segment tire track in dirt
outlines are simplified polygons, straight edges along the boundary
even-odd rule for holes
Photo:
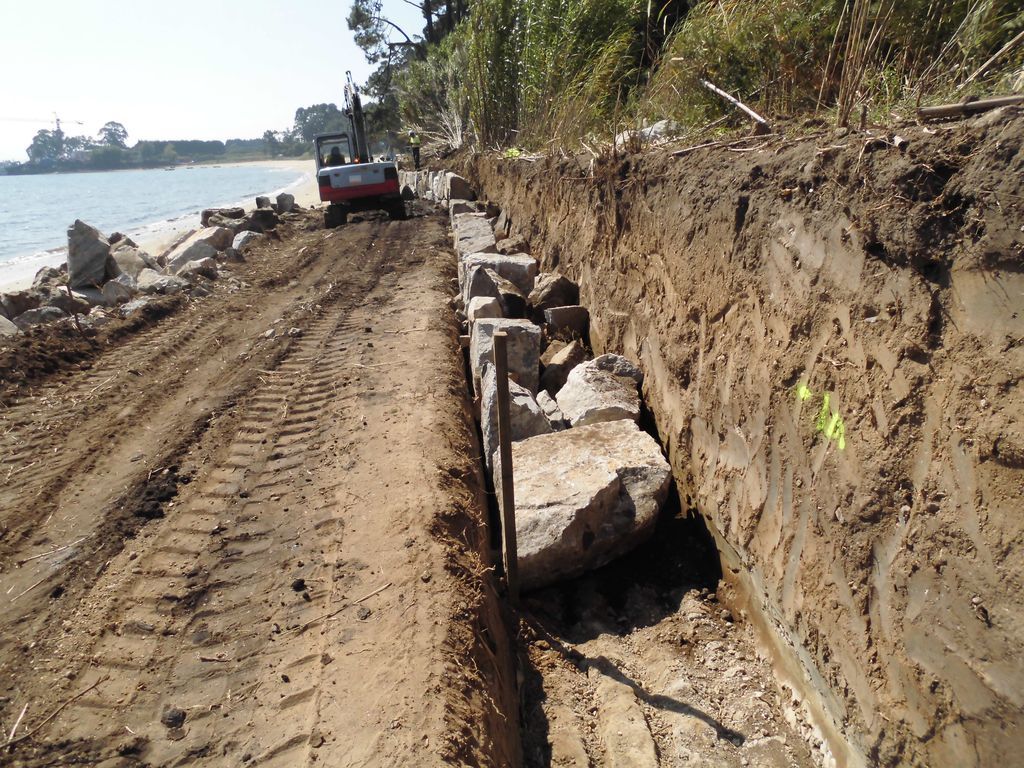
[[[276,310],[283,315],[304,301],[314,309],[293,324],[303,332],[284,346],[261,348],[268,311],[230,339],[233,370],[180,373],[209,389],[201,395],[213,404],[197,427],[181,430],[163,449],[173,462],[178,494],[163,505],[167,516],[141,528],[134,539],[78,552],[77,593],[48,603],[39,593],[24,611],[44,615],[13,635],[7,649],[8,701],[32,700],[35,715],[86,690],[43,730],[35,752],[27,745],[15,755],[26,766],[63,760],[97,762],[118,754],[125,765],[223,765],[225,761],[274,766],[363,764],[383,750],[408,757],[393,764],[421,765],[425,750],[444,750],[446,673],[442,652],[455,591],[440,565],[445,559],[429,532],[430,521],[449,503],[437,480],[436,429],[452,411],[447,379],[418,366],[397,377],[394,371],[423,354],[429,336],[434,356],[452,342],[448,331],[434,326],[444,294],[444,270],[424,265],[426,251],[438,255],[442,230],[438,220],[390,223],[370,222],[331,234],[315,234],[325,251]],[[215,333],[198,333],[166,366],[186,366]],[[74,468],[73,483],[102,482],[99,462]],[[160,719],[175,707],[185,713],[182,728],[167,728]],[[429,689],[434,695],[429,706],[417,697]],[[227,319],[222,326],[226,335],[239,320]],[[110,504],[102,515],[118,516]]]

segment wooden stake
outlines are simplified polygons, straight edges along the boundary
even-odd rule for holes
[[[502,331],[496,331],[493,336],[493,358],[496,371],[499,451],[501,467],[502,498],[501,502],[502,524],[504,539],[506,577],[510,601],[513,606],[519,606],[519,584],[514,489],[514,477],[512,457],[510,420],[507,355],[507,334]]]

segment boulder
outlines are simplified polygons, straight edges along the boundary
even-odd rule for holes
[[[121,273],[126,274],[136,279],[141,271],[146,268],[159,269],[157,262],[145,252],[125,241],[121,241],[111,248],[111,254]]]
[[[186,279],[191,279],[196,276],[200,276],[212,279],[216,279],[218,275],[218,268],[216,260],[210,257],[188,262],[178,270],[177,275]]]
[[[507,345],[508,371],[511,378],[531,392],[537,392],[539,381],[539,364],[540,328],[529,321],[521,320],[493,318],[495,319],[480,319],[473,325],[470,344],[470,363],[475,392],[480,392],[480,383],[484,366],[493,363],[493,333],[498,330],[504,331],[508,334]]]
[[[5,317],[12,319],[31,309],[35,309],[42,305],[45,296],[44,292],[33,290],[22,290],[8,293],[0,294],[0,310]]]
[[[500,239],[496,246],[497,252],[505,254],[520,253],[529,253],[529,244],[521,235],[513,235],[504,239]]]
[[[578,365],[569,372],[565,384],[557,393],[557,402],[566,418],[574,427],[622,419],[637,420],[640,414],[640,403],[637,386],[641,377],[639,371],[627,360],[617,355],[606,354],[588,362]]]
[[[255,199],[257,209],[270,209],[271,205],[271,201],[269,197],[263,196],[257,196]]]
[[[83,288],[72,292],[75,298],[84,301],[93,307],[100,307],[105,306],[105,298],[101,288]]]
[[[279,214],[289,213],[295,208],[295,198],[293,194],[285,192],[276,195],[277,210]]]
[[[251,247],[265,238],[259,233],[252,231],[242,231],[235,236],[231,246],[240,253],[244,254]]]
[[[69,283],[73,289],[101,286],[108,276],[108,260],[110,260],[110,243],[98,230],[77,219],[67,232],[68,240],[68,257]]]
[[[503,317],[500,302],[495,298],[483,296],[478,296],[470,300],[466,312],[469,323],[472,324],[480,319],[493,318],[499,318]]]
[[[631,550],[653,534],[658,513],[668,494],[671,481],[670,469],[657,442],[631,422],[621,420],[539,435],[512,445],[516,507],[519,574],[523,590],[535,589],[600,567]],[[497,496],[501,499],[500,456],[496,456],[494,473]]]
[[[461,294],[458,298],[467,307],[474,298],[493,298],[500,301],[500,292],[494,278],[495,273],[483,266],[473,267],[469,273]]]
[[[16,335],[21,332],[18,326],[6,317],[0,316],[0,337],[8,337]]]
[[[115,232],[108,237],[108,241],[112,247],[116,244],[121,245],[125,245],[136,248],[138,247],[137,243],[128,236],[120,232]]]
[[[230,218],[219,215],[214,215],[208,219],[208,226],[227,229],[235,235],[247,229],[249,225],[247,219],[238,219]]]
[[[270,207],[259,208],[251,212],[247,218],[248,229],[258,232],[266,232],[275,229],[278,223],[278,216]]]
[[[549,336],[571,339],[587,338],[589,329],[589,313],[586,307],[575,305],[554,307],[544,310],[544,320],[548,327]]]
[[[218,255],[221,260],[225,262],[245,262],[245,257],[237,250],[233,247],[229,247],[219,254]]]
[[[483,213],[462,213],[452,216],[454,248],[460,258],[472,253],[496,253],[496,240],[493,231],[487,223]]]
[[[58,307],[50,306],[42,306],[35,309],[31,309],[21,314],[13,319],[14,324],[23,330],[35,325],[52,322],[65,318],[69,315]]]
[[[245,218],[245,211],[243,207],[234,207],[206,209],[201,212],[201,223],[203,227],[210,226],[210,220],[214,217],[219,217],[223,219],[237,220]]]
[[[530,391],[509,378],[509,412],[511,440],[517,441],[552,431],[551,424]],[[494,456],[499,448],[498,432],[497,379],[494,365],[486,365],[481,384],[481,428],[485,462],[488,467],[492,467]]]
[[[216,258],[218,250],[207,242],[201,241],[189,243],[187,241],[169,255],[167,269],[171,274],[175,274],[183,267],[190,262],[197,261],[207,258]]]
[[[554,398],[547,392],[542,389],[538,394],[536,399],[537,403],[548,419],[553,430],[560,430],[566,428],[565,419]]]
[[[122,304],[131,300],[134,296],[136,292],[133,288],[122,281],[118,280],[112,280],[103,285],[102,292],[105,306],[112,307]]]
[[[167,275],[162,275],[150,269],[144,269],[138,279],[138,290],[145,294],[162,294],[171,295],[181,292],[189,287],[188,281],[183,278]]]
[[[495,287],[498,293],[498,298],[502,308],[503,316],[510,318],[521,318],[525,317],[527,305],[526,298],[523,292],[519,290],[517,286],[490,269],[484,268],[491,282]]]
[[[48,266],[40,269],[35,276],[31,288],[32,291],[45,293],[67,282],[67,277],[66,273],[57,268]]]
[[[464,178],[454,173],[449,172],[445,175],[444,184],[444,198],[451,199],[475,200],[475,194],[469,182]]]
[[[459,284],[463,285],[473,267],[482,266],[492,270],[503,278],[512,282],[524,296],[528,296],[532,288],[537,270],[537,264],[533,257],[527,254],[517,254],[505,255],[494,253],[472,253],[460,259],[458,270]]]
[[[554,356],[569,345],[569,343],[558,339],[550,339],[545,347],[541,357],[542,366],[548,366],[551,362]]]
[[[542,388],[552,396],[556,396],[564,386],[571,371],[579,365],[586,361],[587,353],[585,346],[579,340],[575,340],[571,343],[564,346],[549,358],[548,362],[544,364],[544,368],[540,379]]]
[[[511,219],[506,210],[501,210],[498,215],[494,227],[495,233],[499,240],[501,240],[509,238],[511,234]]]
[[[81,297],[73,294],[69,294],[66,290],[60,289],[55,289],[50,292],[44,305],[59,308],[68,315],[81,314],[88,314],[91,310],[92,306],[88,301]]]
[[[579,304],[579,289],[576,283],[558,272],[539,274],[528,296],[530,305],[540,313],[550,308],[574,305]]]

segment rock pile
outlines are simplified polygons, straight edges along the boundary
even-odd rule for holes
[[[496,397],[497,379],[493,362],[493,338],[496,331],[506,332],[521,587],[535,588],[600,567],[650,537],[671,481],[670,469],[657,442],[639,428],[641,373],[635,365],[619,355],[607,354],[589,359],[589,312],[580,303],[579,286],[565,274],[540,272],[524,238],[514,231],[509,215],[476,202],[467,181],[452,173],[405,172],[400,180],[406,189],[448,207],[457,259],[459,291],[456,301],[466,323],[472,384],[479,407],[484,459],[500,492]]]
[[[0,294],[0,336],[11,336],[36,325],[63,320],[73,315],[83,315],[82,325],[99,325],[116,312],[123,315],[141,308],[156,295],[186,294],[197,297],[210,294],[210,284],[220,277],[226,261],[243,261],[245,253],[277,226],[279,214],[288,217],[298,210],[291,194],[281,194],[275,207],[258,209],[247,215],[243,208],[209,209],[201,213],[203,228],[193,233],[164,256],[152,257],[126,236],[116,232],[109,237],[79,219],[68,228],[68,259],[60,268],[45,267],[38,272],[30,289]]]

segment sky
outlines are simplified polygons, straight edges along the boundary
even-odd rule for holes
[[[38,130],[53,127],[53,113],[59,115],[66,135],[93,135],[108,121],[119,121],[127,130],[129,147],[138,140],[258,138],[268,129],[281,130],[291,127],[296,108],[326,102],[342,105],[345,70],[351,70],[357,83],[363,83],[371,70],[345,23],[351,0],[34,0],[0,0],[0,160],[26,160],[25,150]],[[384,0],[384,13],[411,34],[422,32],[423,22],[417,9],[400,0]]]

